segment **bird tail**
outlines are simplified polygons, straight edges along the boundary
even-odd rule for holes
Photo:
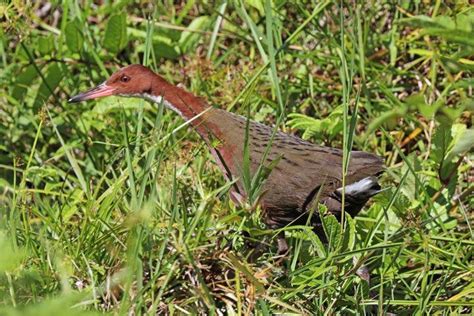
[[[378,183],[378,179],[374,176],[369,176],[351,184],[345,186],[344,189],[345,198],[349,203],[357,205],[361,204],[365,204],[369,198],[383,191]],[[336,189],[336,194],[338,197],[342,197],[343,187]]]

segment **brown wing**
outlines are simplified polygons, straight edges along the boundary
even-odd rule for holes
[[[251,170],[254,174],[262,161],[268,166],[272,161],[279,160],[272,170],[263,188],[262,207],[277,212],[281,212],[280,217],[294,218],[297,214],[302,212],[312,201],[315,195],[321,190],[320,198],[331,195],[337,188],[342,187],[342,150],[328,147],[318,146],[294,136],[279,132],[275,134],[268,156],[263,160],[265,151],[269,144],[273,131],[271,127],[251,121],[249,127],[250,154]],[[243,152],[245,137],[246,118],[216,109],[219,114],[211,117],[219,117],[219,120],[210,118],[214,124],[219,125],[221,132],[221,141],[225,147],[234,149],[231,161],[225,161],[234,178],[242,176]],[[346,185],[377,174],[383,170],[383,161],[377,156],[366,152],[352,151],[348,173],[346,179]],[[243,184],[239,182],[239,190],[244,191]]]

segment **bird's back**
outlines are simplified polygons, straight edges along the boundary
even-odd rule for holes
[[[321,202],[328,201],[328,206],[337,200],[337,189],[342,186],[342,168],[343,154],[342,150],[313,144],[297,137],[280,132],[276,132],[272,141],[273,128],[250,120],[248,141],[251,174],[254,175],[262,163],[267,166],[275,163],[263,187],[261,202],[263,208],[272,218],[268,224],[275,226],[280,226],[290,223],[312,206],[317,196]],[[239,178],[237,184],[240,194],[245,195],[245,189],[242,182],[244,159],[245,134],[247,122],[247,118],[214,108],[205,120],[218,128],[218,137],[221,144],[216,149],[222,151],[219,158],[224,160],[225,168],[232,174],[232,179]],[[352,151],[345,184],[348,185],[376,175],[383,171],[383,162],[381,158],[373,154],[359,151]],[[266,156],[267,146],[271,146]],[[337,208],[337,204],[332,208]]]

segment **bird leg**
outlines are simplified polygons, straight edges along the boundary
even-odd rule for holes
[[[268,245],[264,242],[260,242],[251,250],[249,255],[248,256],[248,262],[251,263],[256,263],[259,257],[260,258],[268,249]]]
[[[278,254],[281,255],[286,255],[289,249],[289,247],[285,238],[285,235],[283,231],[279,233],[278,234],[277,238],[278,250]]]
[[[277,244],[278,248],[277,253],[279,258],[284,257],[288,254],[289,248],[287,241],[286,241],[284,232],[283,231],[277,234]],[[250,263],[255,263],[260,256],[268,249],[267,245],[268,246],[265,242],[261,242],[255,246],[250,253],[251,254],[247,257]]]

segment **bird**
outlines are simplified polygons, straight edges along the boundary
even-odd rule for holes
[[[346,169],[345,181],[343,181],[343,150],[335,148],[317,145],[293,135],[278,131],[273,127],[259,123],[237,114],[210,105],[203,99],[169,82],[149,68],[139,64],[134,64],[121,68],[112,74],[106,81],[87,91],[71,97],[68,101],[72,103],[90,100],[108,96],[135,97],[144,99],[164,106],[178,114],[191,125],[205,142],[225,178],[233,183],[230,192],[231,200],[239,205],[248,201],[249,193],[244,181],[245,174],[254,176],[261,170],[267,170],[262,181],[258,204],[262,211],[263,221],[268,228],[278,230],[289,225],[311,224],[317,230],[317,234],[321,236],[321,220],[317,212],[309,212],[320,204],[325,205],[328,213],[333,214],[340,220],[343,210],[352,216],[356,216],[370,198],[382,191],[377,179],[383,172],[385,168],[383,159],[377,155],[361,151],[351,151],[349,163]],[[289,249],[283,230],[277,236],[278,254],[286,254]]]

